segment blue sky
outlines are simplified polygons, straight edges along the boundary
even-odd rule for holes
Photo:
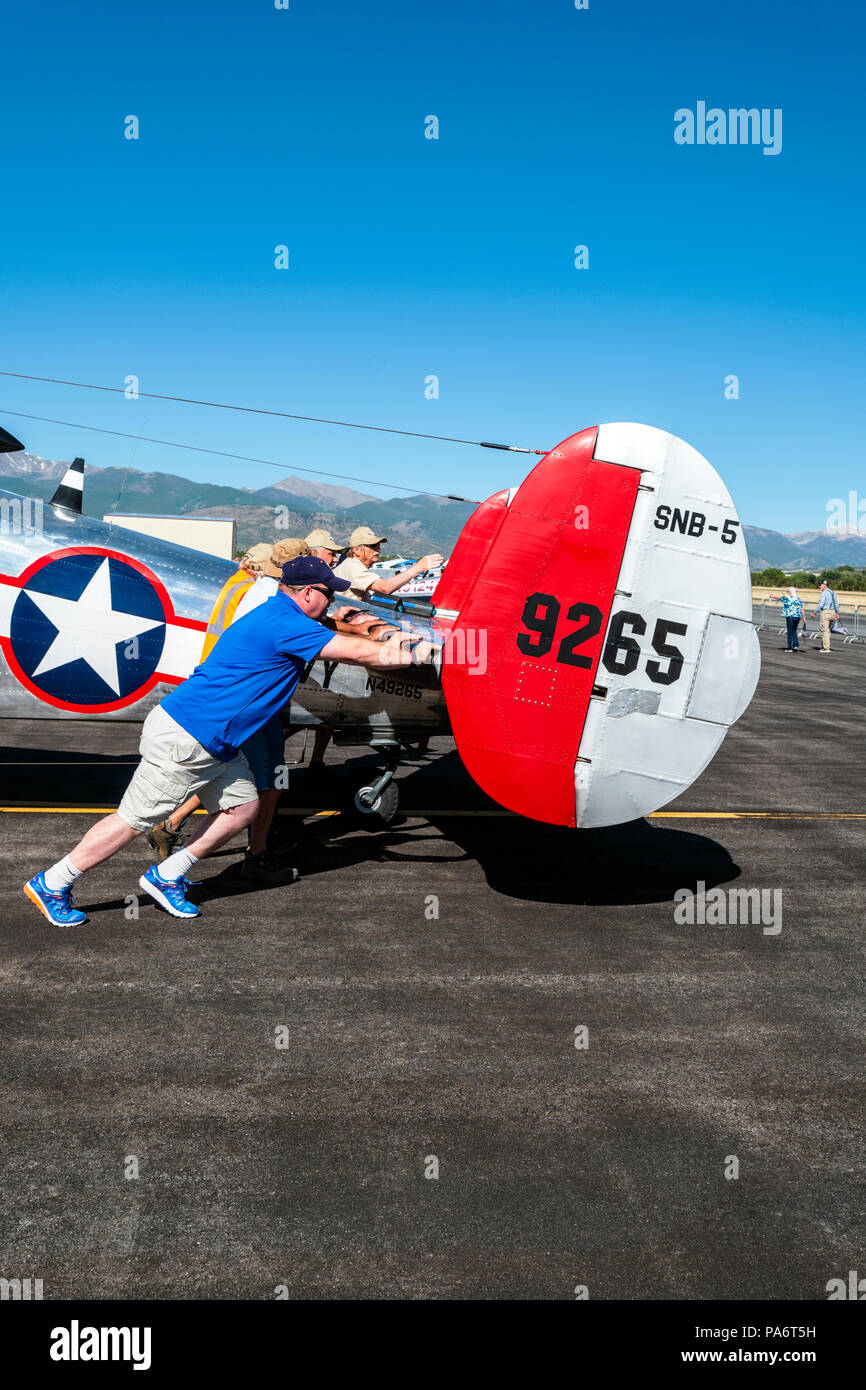
[[[672,430],[701,450],[722,473],[745,521],[786,531],[823,527],[828,498],[866,491],[864,439],[862,14],[853,4],[734,0],[718,7],[677,0],[595,0],[579,12],[571,0],[297,1],[281,12],[268,0],[160,3],[130,8],[87,3],[18,7],[4,16],[0,143],[5,195],[0,237],[1,368],[116,385],[136,373],[143,389],[545,448],[600,420],[638,420]],[[0,379],[0,417],[35,453],[170,471],[221,483],[266,486],[278,471],[14,418],[14,410],[277,459],[288,473],[306,466],[478,498],[522,478],[526,460],[489,451]],[[677,146],[673,112],[702,100],[710,106],[783,109],[782,153],[767,157],[758,146]],[[140,117],[140,140],[123,139],[126,115]],[[589,246],[589,270],[573,268],[574,245]],[[290,269],[274,269],[275,245],[289,245]],[[424,139],[424,117],[439,116],[440,139]],[[726,375],[739,376],[740,399],[724,398]],[[427,375],[439,376],[439,400],[424,399]]]

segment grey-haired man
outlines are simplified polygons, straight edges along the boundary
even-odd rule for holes
[[[829,588],[827,581],[822,581],[820,585],[820,594],[817,609],[812,616],[820,619],[820,626],[822,643],[821,654],[827,654],[831,652],[830,634],[833,624],[838,620],[839,610],[835,592]]]
[[[372,566],[378,562],[382,543],[387,537],[378,535],[368,526],[359,526],[350,534],[347,557],[336,568],[334,574],[349,581],[353,595],[363,600],[371,594],[390,595],[412,579],[427,570],[441,566],[444,557],[437,553],[427,555],[393,577],[386,579],[372,573]]]

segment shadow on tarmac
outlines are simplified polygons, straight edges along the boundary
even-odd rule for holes
[[[678,888],[695,892],[700,881],[706,889],[737,879],[742,871],[725,848],[708,837],[682,830],[656,827],[643,820],[601,830],[570,830],[516,818],[479,819],[432,814],[421,827],[405,828],[399,820],[386,831],[342,834],[340,820],[330,821],[306,842],[318,842],[311,861],[303,850],[297,860],[303,877],[374,861],[444,864],[472,860],[479,864],[491,889],[503,895],[532,902],[583,905],[624,905],[671,901]],[[217,892],[225,876],[221,875],[204,887]]]
[[[741,871],[726,849],[710,838],[687,831],[655,827],[643,820],[599,830],[570,830],[524,820],[503,818],[492,822],[436,818],[432,822],[482,866],[490,887],[503,895],[542,903],[611,906],[670,901],[679,888],[694,892],[700,880],[707,889],[738,878]]]

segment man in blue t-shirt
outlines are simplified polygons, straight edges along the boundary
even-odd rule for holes
[[[142,728],[141,761],[117,810],[99,821],[67,856],[26,883],[23,890],[52,924],[68,927],[86,921],[86,915],[72,906],[71,886],[84,871],[102,863],[196,792],[209,814],[184,847],[140,877],[140,886],[175,917],[195,917],[199,909],[187,899],[187,873],[198,860],[214,852],[253,822],[259,806],[256,786],[240,746],[266,724],[289,700],[307,663],[318,656],[381,670],[418,663],[430,653],[411,633],[399,632],[382,642],[332,632],[320,622],[336,592],[350,587],[321,560],[308,555],[285,563],[277,594],[228,628],[205,662],[149,714]]]

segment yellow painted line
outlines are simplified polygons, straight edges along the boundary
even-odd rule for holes
[[[866,812],[835,812],[823,813],[760,811],[756,812],[712,811],[661,811],[647,815],[644,819],[670,818],[687,820],[702,819],[720,819],[765,818],[783,820],[815,820],[866,819]],[[404,808],[405,815],[432,818],[445,817],[449,819],[461,817],[474,818],[495,818],[500,817],[517,818],[515,813],[502,809],[492,809],[483,811],[440,809]]]
[[[784,820],[866,820],[866,812],[838,812],[818,813],[796,812],[754,811],[730,812],[689,812],[661,811],[649,815],[647,819],[663,818],[686,819],[745,819],[754,818]]]
[[[835,812],[823,813],[801,812],[753,811],[660,811],[647,815],[644,819],[670,818],[687,820],[702,819],[724,819],[763,818],[783,820],[817,820],[866,819],[866,812]],[[443,817],[450,819],[460,817],[477,818],[516,817],[515,813],[502,809],[492,809],[483,811],[440,809],[404,808],[404,815],[430,818]]]

